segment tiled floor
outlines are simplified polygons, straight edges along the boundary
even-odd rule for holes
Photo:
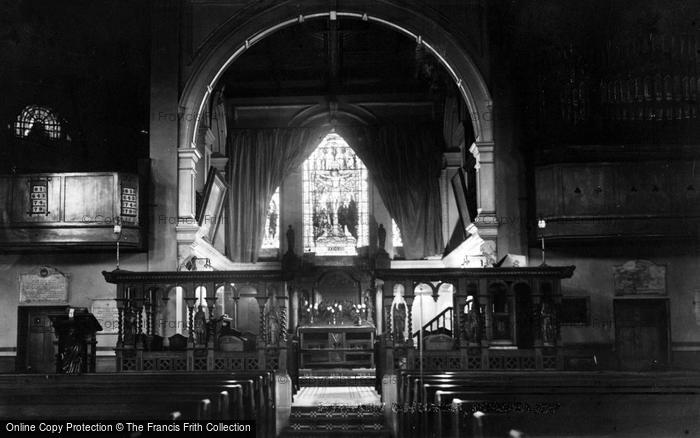
[[[381,405],[380,398],[375,389],[368,386],[325,386],[323,387],[302,387],[294,398],[293,407],[302,407],[325,406],[356,406]]]

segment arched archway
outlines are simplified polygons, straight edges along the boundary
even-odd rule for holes
[[[249,7],[230,19],[209,37],[201,47],[180,96],[179,106],[181,123],[179,127],[178,142],[181,170],[191,167],[182,160],[193,160],[193,155],[187,151],[195,151],[204,136],[201,124],[206,114],[209,99],[223,73],[242,55],[254,45],[278,30],[313,19],[344,20],[361,20],[390,28],[412,39],[435,56],[450,74],[469,111],[475,138],[475,146],[470,150],[479,157],[480,167],[477,183],[477,200],[483,217],[495,217],[495,188],[493,158],[494,145],[493,136],[492,99],[485,81],[476,65],[467,52],[448,31],[418,11],[387,1],[364,3],[360,6],[348,5],[339,6],[337,10],[330,10],[327,2],[313,0],[302,6],[292,1],[283,1],[262,11]],[[179,174],[180,198],[178,202],[179,217],[191,216],[193,199],[184,199],[183,193],[192,194],[192,190],[183,189],[183,185],[191,184],[187,175]],[[488,228],[484,237],[496,238],[496,227],[487,219]]]

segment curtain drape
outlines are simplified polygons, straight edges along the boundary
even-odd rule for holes
[[[390,214],[401,230],[406,259],[418,259],[442,253],[444,245],[442,235],[439,183],[442,161],[443,141],[441,127],[434,125],[421,125],[338,128],[338,132],[356,152],[366,165]]]
[[[288,174],[300,166],[304,160],[323,139],[324,130],[311,128],[277,128],[275,129],[246,129],[229,131],[228,140],[228,152],[229,160],[227,178],[230,186],[229,195],[229,258],[235,262],[256,262],[261,247],[268,204],[274,192]]]
[[[443,122],[443,134],[446,145],[448,149],[457,149],[465,143],[465,129],[462,121],[463,119],[463,106],[461,98],[457,96],[449,96],[445,98]]]

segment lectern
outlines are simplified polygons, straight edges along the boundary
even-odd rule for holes
[[[96,333],[103,329],[95,317],[84,308],[70,308],[64,313],[49,315],[52,322],[57,339],[55,343],[56,359],[56,372],[62,374],[95,373],[96,363]]]

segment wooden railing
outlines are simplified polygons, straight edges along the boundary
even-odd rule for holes
[[[421,330],[414,332],[412,336],[414,339],[419,336],[420,332],[422,330],[424,334],[429,334],[440,333],[451,334],[452,330],[447,328],[447,321],[453,321],[453,307],[448,307],[442,311],[428,322],[424,324]]]
[[[575,266],[541,266],[524,268],[410,269],[377,270],[376,276],[383,290],[383,307],[380,311],[383,335],[381,339],[383,372],[389,374],[398,369],[453,370],[493,370],[562,369],[564,361],[559,344],[559,332],[558,311],[561,298],[561,279],[572,277]],[[439,338],[433,343],[426,342],[419,354],[415,338],[420,332],[399,333],[393,323],[397,306],[392,306],[394,290],[402,290],[406,314],[398,320],[411,328],[413,317],[411,309],[416,296],[414,292],[419,285],[432,287],[436,298],[439,288],[445,284],[453,285],[453,305],[429,321],[422,329],[437,332]],[[473,296],[472,310],[465,313],[466,299]],[[451,332],[440,336],[440,328],[446,328],[451,319]]]
[[[106,281],[117,285],[116,301],[118,310],[116,355],[118,371],[158,372],[171,371],[233,371],[267,369],[287,369],[287,332],[288,298],[282,272],[278,270],[224,271],[135,272],[116,270],[111,272],[103,272]],[[238,330],[235,312],[229,324],[216,312],[217,292],[222,288],[231,288],[235,307],[240,298],[251,297],[257,301],[259,312],[258,332],[254,341]],[[186,310],[186,335],[178,334],[166,337],[163,328],[156,323],[156,315],[164,316],[170,300],[182,296],[182,308]],[[236,348],[227,348],[222,341],[224,336],[236,343]],[[203,312],[200,306],[205,303],[207,312]],[[172,293],[179,288],[181,293]]]

